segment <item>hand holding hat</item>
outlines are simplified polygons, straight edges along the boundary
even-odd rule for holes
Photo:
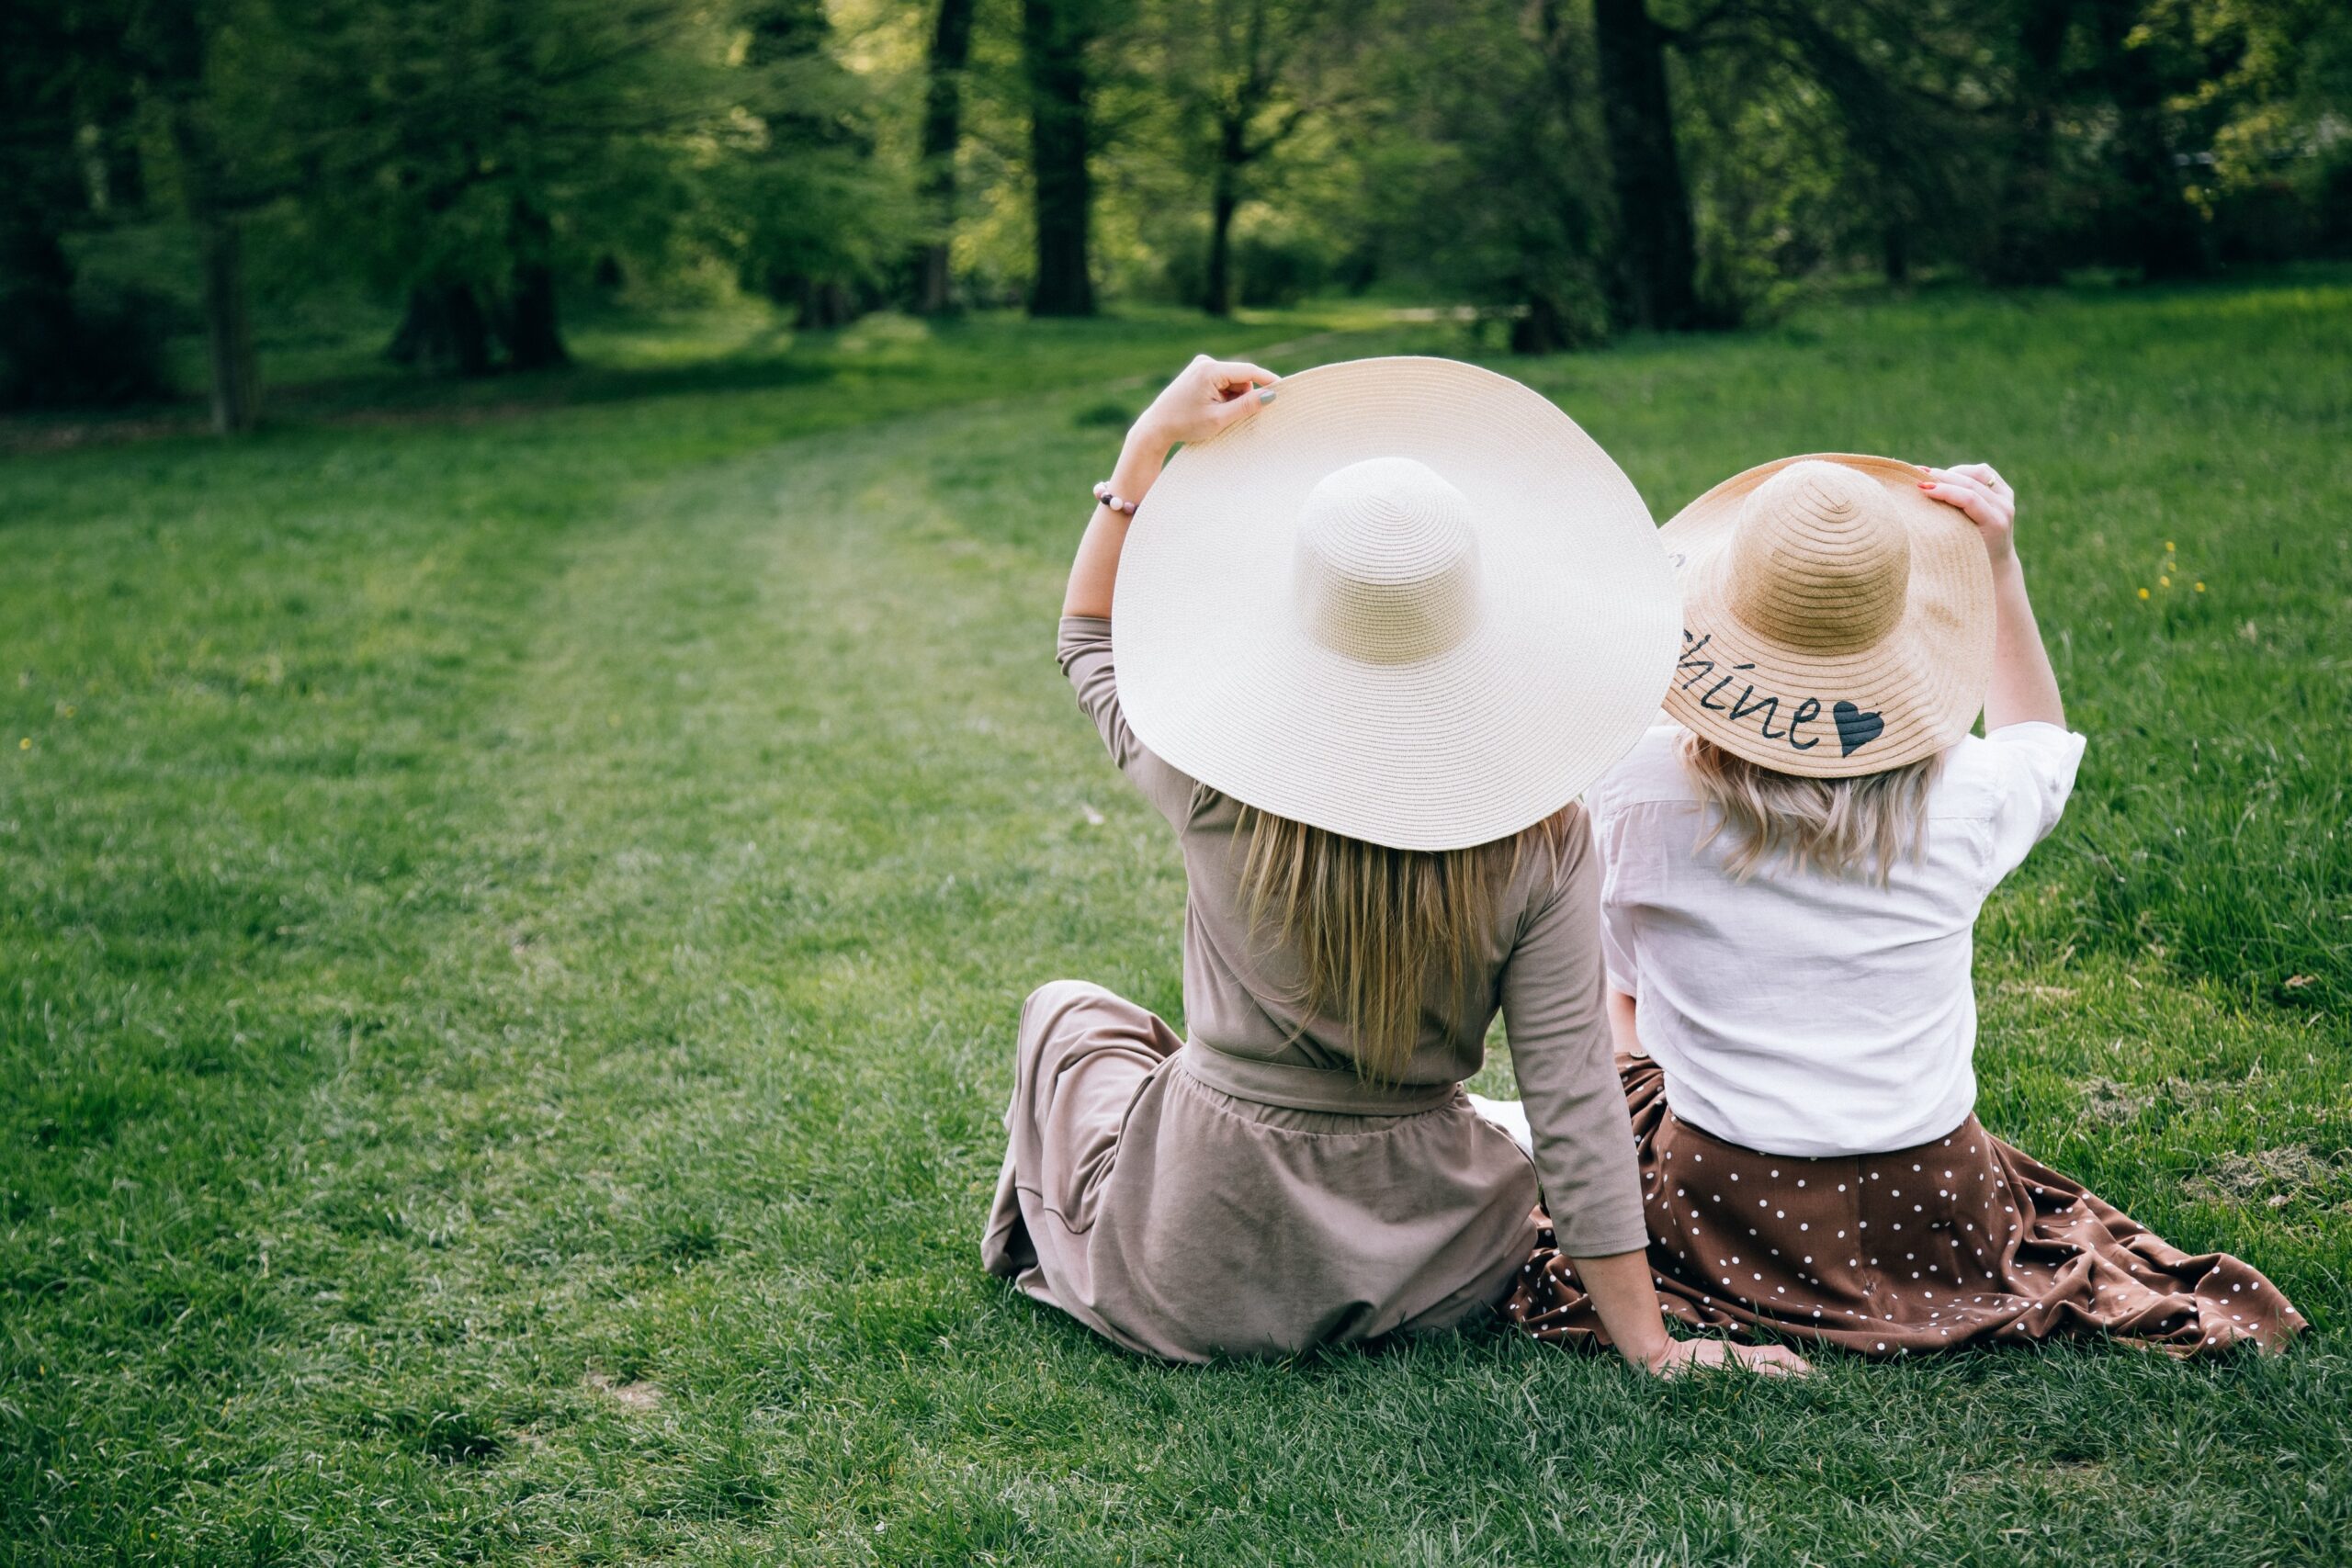
[[[2017,509],[2015,492],[2009,485],[1989,464],[1960,464],[1950,469],[1928,468],[1929,479],[1920,481],[1919,489],[1932,498],[1960,510],[1977,526],[1990,559],[1996,569],[2013,556],[2013,530]]]
[[[1218,360],[1200,354],[1158,395],[1134,423],[1136,439],[1157,444],[1163,454],[1170,446],[1204,441],[1274,399],[1272,386],[1279,378],[1272,372],[1250,362]]]
[[[1450,850],[1504,839],[1558,812],[1631,747],[1653,717],[1675,655],[1678,618],[1674,580],[1646,509],[1626,476],[1571,419],[1537,392],[1497,373],[1444,359],[1400,357],[1325,366],[1283,378],[1278,398],[1181,453],[1135,517],[1117,571],[1113,649],[1124,712],[1143,743],[1192,778],[1261,810],[1392,849]]]

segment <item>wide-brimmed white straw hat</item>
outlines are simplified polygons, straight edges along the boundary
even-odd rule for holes
[[[1917,489],[1928,470],[1887,457],[1827,454],[1778,459],[1731,478],[1690,503],[1660,531],[1680,577],[1684,608],[1682,652],[1664,706],[1672,718],[1728,751],[1780,773],[1815,777],[1854,777],[1890,770],[1936,754],[1962,739],[1982,708],[1990,675],[1995,619],[1991,570],[1984,545],[1965,515]]]
[[[1116,577],[1114,653],[1122,706],[1139,739],[1176,768],[1249,806],[1345,836],[1398,849],[1444,851],[1504,839],[1557,812],[1627,750],[1655,716],[1675,659],[1679,623],[1675,581],[1649,513],[1630,481],[1593,440],[1543,396],[1500,374],[1448,360],[1402,356],[1327,366],[1283,378],[1271,405],[1177,457],[1137,512]]]

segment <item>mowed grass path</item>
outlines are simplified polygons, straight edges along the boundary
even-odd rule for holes
[[[1043,978],[1084,975],[1177,1015],[1181,875],[1165,836],[1101,757],[1049,659],[1061,572],[1134,386],[1191,351],[1305,341],[1273,364],[1457,345],[1430,330],[1302,315],[1222,332],[1170,321],[852,340],[788,385],[654,396],[452,426],[285,430],[232,448],[176,440],[0,464],[0,1562],[2341,1562],[2352,1546],[2352,1111],[2346,774],[2352,769],[2352,280],[2330,274],[2234,290],[1844,307],[1761,334],[1505,367],[1560,399],[1632,471],[1659,515],[1749,462],[1823,447],[1996,460],[2020,485],[2030,574],[2089,761],[2068,823],[1999,897],[1980,942],[1984,1120],[2183,1244],[2255,1258],[2322,1327],[2289,1356],[2190,1368],[2108,1347],[1873,1367],[1833,1356],[1807,1384],[1643,1383],[1616,1367],[1484,1331],[1289,1365],[1170,1370],[1125,1357],[984,1278],[976,1263],[1019,998]]]

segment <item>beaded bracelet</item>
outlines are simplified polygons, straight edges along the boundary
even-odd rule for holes
[[[1113,494],[1108,480],[1097,482],[1092,492],[1099,503],[1116,513],[1133,515],[1136,509],[1136,502]]]

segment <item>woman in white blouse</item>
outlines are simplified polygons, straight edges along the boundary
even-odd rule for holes
[[[2275,1346],[2303,1321],[2262,1274],[2230,1256],[2184,1256],[2098,1198],[1986,1133],[1973,1117],[1972,928],[1985,897],[2060,820],[2086,742],[2069,730],[2013,543],[2014,493],[1988,466],[1921,470],[1883,458],[1788,458],[1734,478],[1689,507],[1663,531],[1685,587],[1684,649],[1666,716],[1585,798],[1603,868],[1603,945],[1623,1078],[1641,1156],[1652,1269],[1668,1309],[1689,1324],[1797,1335],[1880,1356],[2097,1330],[2192,1354],[2245,1341]],[[1555,1256],[1523,1280],[1512,1314],[1547,1337],[1592,1328],[1572,1265]],[[1967,733],[1981,706],[1986,735]]]

